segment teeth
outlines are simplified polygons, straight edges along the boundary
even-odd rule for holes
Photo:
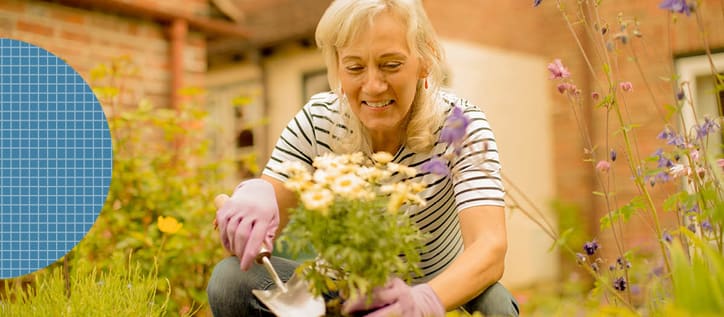
[[[367,101],[365,102],[368,106],[373,107],[383,107],[388,105],[393,101],[391,100],[386,100],[388,101],[378,102],[371,102]]]

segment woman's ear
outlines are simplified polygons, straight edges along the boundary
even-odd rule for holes
[[[419,69],[418,78],[423,79],[427,77],[430,73],[430,63],[422,57],[419,57],[419,65],[420,65]]]
[[[422,64],[420,68],[418,76],[420,79],[424,79],[424,78],[428,77],[429,73],[429,68],[424,64]]]

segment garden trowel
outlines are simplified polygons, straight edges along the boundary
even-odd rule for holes
[[[308,283],[300,276],[293,274],[286,284],[282,282],[272,265],[269,259],[270,253],[263,245],[256,259],[256,262],[263,265],[274,281],[276,287],[268,290],[252,290],[252,293],[272,311],[276,315],[280,317],[313,317],[324,316],[326,311],[324,299],[320,296],[314,297],[310,290]]]
[[[271,253],[263,244],[259,254],[256,258],[256,262],[264,266],[276,284],[276,288],[268,290],[252,290],[252,293],[275,314],[280,317],[316,317],[325,315],[326,311],[325,303],[323,297],[314,297],[310,291],[308,283],[294,273],[286,284],[282,282],[272,265],[269,259]],[[214,202],[217,208],[221,208],[229,198],[226,194],[221,194],[216,197]],[[217,227],[217,222],[215,218],[213,223],[215,230]]]

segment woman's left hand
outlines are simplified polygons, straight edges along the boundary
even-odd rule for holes
[[[405,282],[398,278],[393,278],[384,287],[380,287],[374,290],[372,297],[371,304],[367,305],[367,297],[362,296],[354,301],[349,301],[344,304],[342,310],[346,314],[357,311],[374,309],[372,312],[365,316],[370,317],[396,316],[409,317],[436,317],[445,315],[445,311],[438,297],[430,286],[426,284],[421,284],[413,286],[408,286]]]

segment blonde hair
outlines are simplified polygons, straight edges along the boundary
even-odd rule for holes
[[[346,46],[366,27],[372,24],[375,17],[382,12],[390,12],[399,17],[407,27],[407,36],[408,46],[418,55],[427,74],[427,88],[424,87],[425,79],[418,79],[416,92],[408,118],[404,143],[407,148],[416,152],[426,152],[431,150],[436,140],[435,133],[443,121],[445,109],[438,106],[439,90],[444,78],[443,52],[430,22],[419,0],[336,0],[327,8],[316,29],[316,44],[321,49],[328,70],[327,74],[330,87],[339,98],[341,119],[348,130],[340,128],[333,132],[334,141],[331,145],[334,150],[344,153],[348,153],[356,151],[371,152],[371,146],[366,129],[349,107],[348,102],[341,92],[341,85],[338,76],[338,49]]]

